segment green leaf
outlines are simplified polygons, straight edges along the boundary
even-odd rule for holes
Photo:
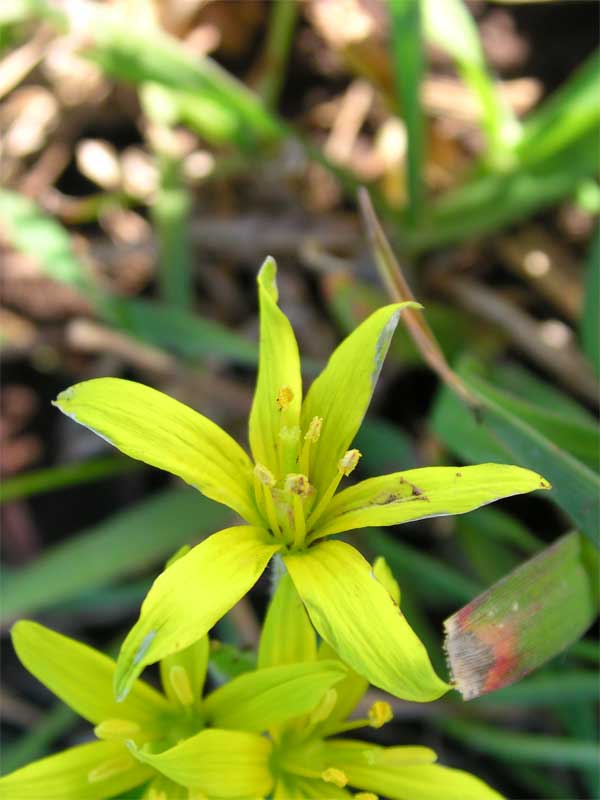
[[[575,767],[593,767],[597,765],[597,747],[594,742],[580,741],[558,737],[499,730],[495,727],[470,721],[454,720],[446,720],[440,725],[445,734],[478,752],[484,753],[509,762],[544,764],[554,767],[560,766]]]
[[[266,667],[242,675],[223,685],[208,695],[203,704],[203,709],[211,726],[219,728],[263,732],[276,725],[293,720],[311,711],[320,703],[328,689],[337,684],[343,679],[347,670],[340,661],[315,661]]]
[[[112,688],[115,664],[111,658],[84,644],[31,621],[21,620],[12,628],[12,641],[21,663],[41,682],[81,716],[94,724],[113,718],[131,720],[146,728],[155,724],[157,719],[169,708],[165,698],[150,686],[140,681],[134,685],[131,693],[124,703],[116,704]]]
[[[338,654],[339,658],[376,686],[402,698],[421,702],[435,699],[445,693],[449,687],[437,677],[431,666],[427,653],[385,588],[373,575],[370,565],[354,548],[340,541],[326,541],[313,546],[304,552],[287,554],[283,558],[300,596],[317,631]]]
[[[70,748],[60,753],[34,762],[0,779],[0,792],[5,797],[14,800],[59,800],[102,800],[133,788],[145,782],[152,775],[151,770],[128,756],[121,743],[98,741]],[[98,778],[91,782],[88,776],[98,770]],[[100,777],[102,768],[106,775],[105,779]]]
[[[204,636],[216,622],[244,596],[259,578],[271,557],[280,548],[263,528],[238,525],[215,533],[170,566],[156,579],[142,606],[139,619],[126,638],[121,648],[115,676],[115,690],[118,697],[125,697],[135,679],[146,666],[183,649]]]
[[[8,189],[0,189],[0,219],[10,242],[15,249],[35,260],[49,277],[74,288],[89,296],[94,296],[94,289],[82,264],[73,251],[70,237],[62,225],[41,211],[32,200]]]
[[[125,15],[116,14],[99,7],[94,8],[94,18],[88,26],[93,36],[93,44],[87,54],[109,75],[135,84],[156,83],[205,103],[207,115],[215,114],[226,117],[230,126],[230,139],[239,147],[247,149],[279,137],[284,129],[281,123],[266,111],[257,97],[210,58],[193,59],[177,40],[157,28],[136,29]]]
[[[423,201],[423,181],[422,176],[425,145],[425,128],[420,96],[421,82],[424,70],[424,58],[421,28],[421,4],[408,0],[388,0],[391,23],[391,52],[397,98],[397,110],[402,116],[406,125],[408,145],[407,150],[407,194],[409,199],[408,216],[413,222],[419,218]]]
[[[455,61],[460,75],[479,101],[482,126],[486,135],[489,161],[501,168],[511,161],[511,147],[520,134],[520,125],[505,102],[487,68],[477,26],[467,6],[460,0],[426,0],[423,4],[425,32],[428,40],[449,54]]]
[[[265,466],[275,474],[282,476],[294,469],[287,469],[279,455],[283,448],[279,433],[283,425],[291,431],[298,429],[302,399],[302,384],[299,353],[294,333],[288,319],[277,305],[278,295],[276,283],[276,262],[269,256],[262,266],[258,276],[260,311],[260,358],[257,382],[249,422],[249,441],[255,461]],[[286,397],[280,396],[280,392],[286,392]]]
[[[245,452],[227,433],[209,419],[165,394],[143,384],[116,378],[99,378],[77,384],[61,392],[54,404],[71,419],[87,427],[126,454],[158,468],[171,472],[196,488],[208,497],[231,507],[249,521],[259,521],[254,503],[251,462]]]
[[[481,464],[467,467],[431,467],[412,470],[367,479],[335,495],[324,516],[311,536],[311,540],[337,533],[364,527],[399,524],[410,521],[434,516],[462,514],[499,499],[536,490],[549,488],[548,482],[537,473],[514,466],[497,464]]]
[[[407,580],[414,587],[413,591],[418,591],[420,602],[430,607],[445,606],[449,603],[461,603],[469,601],[483,588],[479,583],[469,578],[442,560],[441,561],[380,529],[372,528],[367,531],[366,542],[371,550],[384,556],[399,581],[401,588]]]
[[[129,459],[113,456],[96,458],[73,464],[60,465],[30,472],[5,480],[0,487],[0,504],[66,487],[70,487],[133,471],[139,466]]]
[[[598,153],[596,133],[592,132],[580,137],[543,161],[523,165],[507,173],[477,173],[463,185],[447,192],[433,205],[418,230],[403,232],[406,247],[416,253],[492,232],[550,206],[576,191],[582,179],[597,173],[600,160]]]
[[[216,358],[254,367],[258,361],[258,350],[255,344],[241,337],[216,321],[197,315],[146,298],[129,298],[111,297],[104,305],[105,313],[111,323],[143,341],[172,353],[185,360],[194,361]]]
[[[592,432],[588,424],[574,421],[572,416],[553,427],[553,418],[546,410],[526,407],[527,420],[513,413],[512,408],[523,409],[523,405],[511,397],[506,403],[504,394],[480,377],[478,363],[466,358],[460,363],[457,371],[469,389],[481,402],[477,419],[453,398],[447,389],[442,390],[433,414],[433,428],[449,447],[466,460],[491,458],[495,460],[513,460],[525,467],[541,471],[554,487],[549,496],[568,513],[580,529],[593,541],[597,541],[600,515],[600,479],[590,469],[561,447],[576,447],[579,453],[588,451],[590,457],[596,441],[595,434],[589,443],[585,443],[585,431]],[[578,432],[577,442],[569,439],[568,431]]]
[[[544,162],[582,136],[595,131],[600,121],[599,86],[600,62],[600,51],[596,50],[576,72],[535,111],[529,115],[523,126],[523,134],[516,150],[522,164],[527,165]]]
[[[598,612],[598,559],[596,551],[580,534],[572,533],[562,538],[527,561],[445,621],[446,648],[455,686],[467,700],[513,683],[542,664],[578,639],[592,623]]]
[[[262,797],[270,791],[273,783],[269,769],[269,760],[273,746],[266,738],[245,732],[207,729],[158,754],[153,754],[130,744],[131,753],[140,761],[146,763],[174,781],[206,793],[218,800],[222,798]]]
[[[586,270],[584,288],[584,305],[580,333],[584,351],[597,375],[600,375],[600,225],[596,230],[587,257]]]
[[[90,529],[80,532],[78,536],[48,549],[33,563],[5,576],[2,582],[2,617],[5,622],[16,616],[34,612],[78,596],[81,592],[103,586],[153,565],[167,557],[176,548],[222,526],[232,516],[228,510],[204,498],[193,489],[166,489],[129,510],[120,512]]]

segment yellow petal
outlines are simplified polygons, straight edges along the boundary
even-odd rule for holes
[[[462,467],[432,467],[410,470],[368,479],[344,490],[335,496],[311,537],[313,540],[339,532],[365,527],[392,525],[427,517],[465,513],[502,498],[529,492],[539,489],[548,489],[549,485],[538,473],[516,466],[491,463]]]
[[[305,551],[284,556],[285,563],[315,627],[322,637],[338,654],[339,658],[376,686],[404,699],[418,701],[433,701],[451,688],[437,677],[424,647],[384,587],[373,575],[370,565],[354,548],[340,541],[330,541],[318,544]]]
[[[263,667],[311,661],[317,658],[316,634],[292,580],[287,572],[281,578],[267,611],[262,630],[258,652],[258,666]]]
[[[146,666],[187,647],[207,634],[211,627],[237,602],[248,592],[263,571],[272,555],[280,548],[263,528],[239,526],[224,530],[212,535],[170,566],[157,578],[143,602],[139,620],[128,635],[121,649],[115,676],[115,690],[118,697],[125,697],[135,679]]]
[[[54,403],[63,413],[90,429],[129,456],[172,473],[192,485],[208,497],[232,508],[251,524],[258,521],[253,495],[251,463],[246,453],[231,437],[216,424],[187,406],[164,394],[140,383],[114,378],[99,378],[77,384],[62,392]]]
[[[131,752],[140,761],[149,765],[173,781],[203,792],[213,798],[263,797],[271,790],[273,782],[269,767],[272,745],[266,738],[247,732],[207,729],[161,753],[153,754],[130,745]]]
[[[336,475],[339,461],[349,448],[366,412],[403,305],[396,304],[383,307],[370,316],[337,347],[323,371],[311,385],[302,409],[302,430],[307,430],[314,416],[323,418],[321,433],[318,441],[312,445],[309,477],[320,493],[324,492]]]
[[[28,670],[58,697],[91,723],[96,724],[111,718],[132,720],[143,726],[151,725],[169,708],[165,698],[148,685],[140,681],[135,683],[129,696],[124,703],[116,704],[113,691],[113,679],[116,665],[112,659],[88,646],[34,622],[23,620],[15,624],[12,630],[12,640],[19,659]]]
[[[205,699],[203,709],[209,723],[215,727],[261,732],[288,720],[292,720],[309,712],[317,706],[329,688],[340,682],[346,674],[346,668],[338,661],[314,661],[310,662],[267,667],[243,674],[218,688]]]
[[[280,473],[277,447],[279,430],[283,426],[291,429],[299,424],[302,390],[299,353],[295,337],[288,319],[277,305],[276,266],[274,259],[268,257],[262,266],[258,276],[260,312],[260,351],[258,377],[249,422],[249,438],[254,460],[266,466],[276,474]]]
[[[129,756],[123,744],[99,741],[70,748],[62,752],[37,761],[0,778],[0,796],[9,800],[102,800],[130,790],[144,783],[152,775],[152,770]]]

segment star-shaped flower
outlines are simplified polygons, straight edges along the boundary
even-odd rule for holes
[[[92,648],[31,621],[19,621],[13,628],[13,644],[23,665],[62,700],[93,725],[98,741],[80,745],[39,760],[0,779],[0,795],[20,800],[104,800],[147,783],[146,800],[220,800],[224,798],[262,798],[270,791],[273,781],[269,767],[273,743],[259,733],[316,707],[331,687],[345,678],[346,668],[337,660],[278,665],[245,673],[202,698],[210,646],[206,636],[184,650],[161,661],[160,670],[164,695],[140,680],[134,683],[126,700],[117,704],[113,693],[114,661]]]
[[[362,717],[349,717],[364,697],[369,682],[350,669],[342,681],[328,689],[319,704],[309,713],[269,727],[272,750],[268,764],[271,781],[269,796],[276,800],[351,800],[377,800],[377,794],[395,800],[500,800],[502,796],[470,773],[436,764],[436,752],[421,746],[399,746],[387,747],[347,737],[347,733],[364,727],[379,728],[392,719],[392,709],[385,701],[375,701]],[[315,664],[336,657],[328,644],[322,642],[318,648],[315,632],[289,575],[283,574],[267,613],[259,648],[258,669],[271,669],[296,663]],[[399,588],[383,559],[377,559],[373,571],[398,604]],[[177,779],[184,774],[185,765],[182,761],[169,775]],[[351,788],[360,792],[350,793]]]
[[[350,447],[365,414],[403,304],[388,305],[376,311],[339,345],[303,400],[298,348],[290,323],[277,304],[276,264],[268,257],[258,275],[260,310],[260,354],[258,378],[249,423],[249,438],[253,461],[225,431],[192,409],[145,385],[112,377],[79,383],[60,394],[55,405],[76,421],[87,426],[128,455],[176,474],[211,498],[229,506],[249,523],[212,534],[157,579],[143,603],[139,620],[125,640],[118,661],[115,689],[122,698],[145,666],[182,649],[199,639],[252,587],[273,555],[279,552],[317,631],[342,659],[374,685],[407,700],[434,700],[450,688],[434,672],[424,647],[358,550],[343,542],[323,540],[332,534],[375,525],[391,525],[432,516],[463,513],[500,498],[550,486],[539,475],[519,467],[494,464],[464,467],[435,467],[399,472],[365,480],[338,492],[339,483],[354,470],[361,454]]]

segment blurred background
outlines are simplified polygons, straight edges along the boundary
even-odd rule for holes
[[[442,621],[510,570],[572,528],[597,537],[598,458],[597,411],[600,187],[597,179],[600,106],[597,2],[418,0],[119,0],[103,3],[14,0],[0,7],[0,235],[2,398],[0,421],[2,487],[3,772],[91,735],[88,729],[23,670],[8,643],[10,623],[25,615],[112,652],[134,620],[150,582],[175,550],[231,523],[231,513],[157,471],[121,456],[94,435],[54,411],[49,403],[66,385],[97,376],[122,376],[156,386],[209,416],[245,443],[257,356],[256,272],[268,253],[278,260],[281,305],[294,324],[310,381],[338,341],[371,311],[387,301],[357,209],[356,190],[365,184],[414,292],[450,362],[493,411],[497,424],[483,428],[425,364],[404,328],[397,333],[359,441],[361,476],[422,465],[501,461],[537,469],[555,485],[553,492],[512,499],[462,517],[433,519],[352,538],[368,557],[384,554],[402,587],[402,607],[443,675]],[[436,748],[443,763],[473,771],[511,798],[594,798],[598,796],[597,750],[598,648],[592,632],[523,682],[467,704],[453,696],[432,704],[395,703],[396,722],[371,735],[388,744],[425,744]],[[213,632],[226,645],[213,665],[214,680],[247,665],[269,594],[265,579]]]

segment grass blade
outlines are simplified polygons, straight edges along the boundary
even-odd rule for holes
[[[200,538],[224,526],[231,517],[230,511],[206,499],[194,489],[178,488],[164,491],[128,510],[120,512],[107,520],[48,550],[35,562],[3,577],[1,619],[6,622],[20,615],[36,612],[72,598],[83,592],[108,584],[163,560],[183,544]]]
[[[584,351],[597,375],[600,375],[600,227],[597,227],[588,253],[585,280],[584,305],[580,334]]]
[[[503,99],[487,69],[477,26],[465,4],[460,0],[425,0],[423,5],[425,31],[428,39],[450,55],[454,60],[460,75],[479,100],[482,126],[487,138],[487,149],[486,160],[492,166],[505,168],[514,158],[511,152],[513,143],[520,136],[520,125]]]
[[[515,682],[572,644],[593,622],[598,612],[598,588],[596,579],[598,568],[598,555],[591,545],[576,532],[563,537],[512,572],[445,621],[446,640],[445,645],[454,684],[466,701]]]
[[[408,222],[415,224],[420,217],[423,203],[423,181],[422,176],[425,145],[425,124],[420,99],[420,89],[424,68],[424,57],[421,30],[421,4],[410,0],[389,0],[391,23],[392,59],[397,99],[398,112],[404,119],[407,132],[407,191],[409,203],[407,213]]]
[[[441,728],[445,734],[479,752],[510,762],[541,764],[555,766],[578,767],[594,767],[597,762],[597,748],[594,742],[578,741],[567,738],[535,735],[509,731],[502,731],[492,726],[461,720],[446,720],[441,723]]]
[[[73,486],[129,472],[141,468],[140,463],[126,458],[110,456],[92,459],[74,464],[60,465],[35,471],[7,479],[0,486],[0,504],[62,488]]]

